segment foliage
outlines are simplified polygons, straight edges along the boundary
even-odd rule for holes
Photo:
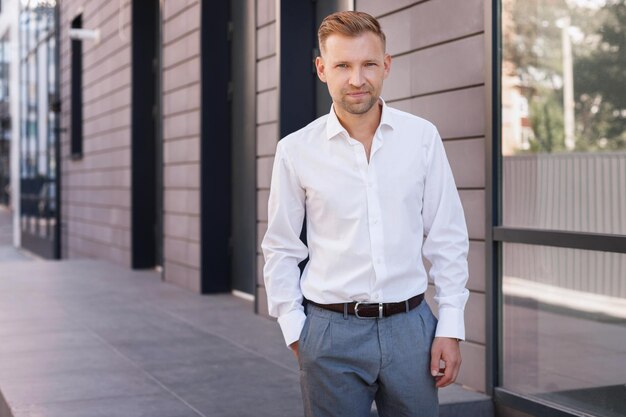
[[[564,19],[571,19],[570,36],[573,52],[576,151],[622,150],[626,148],[626,0],[607,0],[599,7],[591,2],[576,0],[504,0],[503,32],[504,42],[503,57],[520,81],[520,91],[528,100],[530,111],[530,121],[534,136],[530,144],[529,152],[552,152],[564,150],[562,28]]]

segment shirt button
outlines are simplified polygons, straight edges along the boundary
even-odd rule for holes
[[[382,264],[382,260],[383,262],[382,258],[378,257],[377,259],[376,257],[376,263],[378,264]]]
[[[375,218],[374,218],[370,220],[370,223],[373,224],[377,224],[378,220]]]

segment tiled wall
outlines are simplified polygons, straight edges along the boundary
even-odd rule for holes
[[[200,89],[200,0],[195,0],[163,1],[162,65],[163,69],[162,81],[163,97],[163,160],[164,192],[163,196],[164,212],[164,276],[166,280],[197,292],[200,290]]]
[[[470,275],[468,286],[471,292],[466,308],[466,341],[461,344],[463,363],[458,382],[479,390],[485,390],[485,160],[485,102],[484,29],[483,0],[435,0],[419,1],[397,0],[356,0],[356,9],[370,13],[378,17],[387,36],[387,50],[393,57],[391,73],[384,86],[383,95],[389,105],[428,119],[438,127],[454,174],[464,208],[470,239],[469,267]],[[429,303],[434,307],[432,287],[429,291]]]
[[[262,270],[264,263],[261,251],[260,244],[267,228],[267,206],[273,159],[279,134],[278,123],[278,81],[277,42],[276,38],[277,30],[276,10],[277,0],[257,0],[257,14],[256,18],[257,36],[256,56],[257,60],[257,151],[257,241],[257,302],[259,313],[267,315],[267,301],[264,287]]]
[[[70,95],[70,45],[68,31],[72,19],[82,10],[84,28],[101,30],[101,42],[97,44],[86,40],[83,44],[84,155],[81,160],[69,160],[69,131],[62,133],[62,231],[63,257],[73,258],[84,257],[104,259],[127,266],[131,265],[131,169],[131,2],[114,0],[104,2],[95,0],[78,1],[69,0],[61,2],[61,65],[62,127],[69,127],[71,106]],[[200,205],[199,174],[200,92],[200,0],[163,1],[162,50],[163,171],[164,237],[164,279],[198,292],[200,281]]]
[[[62,107],[61,126],[67,130],[61,132],[62,184],[62,255],[69,258],[88,257],[105,259],[119,264],[130,265],[130,203],[131,199],[130,180],[130,137],[131,67],[130,28],[131,10],[129,1],[78,1],[68,0],[60,3],[60,22],[61,54],[60,71]],[[71,52],[68,32],[72,19],[82,10],[83,16],[83,27],[90,29],[100,28],[101,40],[98,45],[91,41],[83,41],[83,113],[84,129],[83,158],[79,160],[70,160],[70,115],[71,109],[70,90]]]

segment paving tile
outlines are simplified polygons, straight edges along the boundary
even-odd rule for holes
[[[0,357],[16,353],[35,351],[48,351],[68,349],[83,347],[97,347],[102,343],[93,334],[85,330],[69,330],[67,331],[62,331],[31,334],[26,337],[9,337],[3,340],[0,346]]]
[[[31,404],[42,404],[52,402],[76,401],[121,396],[132,396],[161,393],[163,389],[156,383],[138,370],[133,369],[124,371],[116,370],[77,371],[6,381],[2,381],[2,392],[5,398],[14,407]]]
[[[83,401],[29,405],[16,408],[13,413],[15,417],[31,417],[35,416],[56,417],[180,417],[188,417],[198,415],[188,406],[168,393],[159,395],[141,395],[130,397],[116,397]]]
[[[3,381],[30,379],[75,371],[91,372],[96,371],[122,371],[132,368],[132,364],[108,347],[90,347],[52,351],[48,350],[30,351],[7,355],[0,355],[0,387]]]

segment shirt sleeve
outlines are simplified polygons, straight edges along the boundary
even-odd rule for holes
[[[440,136],[436,129],[427,154],[427,168],[425,181],[422,213],[424,225],[425,238],[422,251],[426,259],[432,264],[430,274],[435,286],[435,301],[438,305],[439,319],[435,336],[465,339],[464,308],[470,292],[465,288],[468,277],[467,257],[469,245],[466,223],[462,206]]]
[[[298,340],[306,318],[302,304],[303,298],[300,287],[300,271],[298,264],[308,256],[308,248],[300,239],[305,210],[305,192],[299,181],[282,143],[278,142],[273,168],[268,206],[268,228],[261,245],[265,261],[263,273],[268,300],[269,315],[277,318],[287,346]]]

